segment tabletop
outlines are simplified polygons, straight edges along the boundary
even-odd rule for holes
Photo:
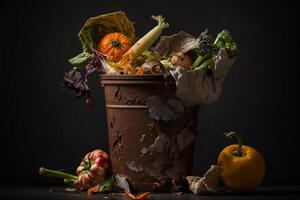
[[[62,199],[79,200],[89,199],[94,200],[118,200],[116,199],[125,200],[129,200],[129,198],[119,193],[101,194],[95,194],[90,196],[85,192],[68,192],[65,187],[55,186],[0,186],[0,199],[6,200],[10,199],[47,200],[53,199],[62,200]],[[181,194],[177,193],[165,194],[167,193],[159,194],[152,194],[146,199],[161,200],[175,200],[179,199],[188,200],[214,200],[214,199],[218,200],[237,199],[241,200],[256,199],[300,199],[300,185],[286,186],[280,185],[282,186],[262,186],[258,188],[254,191],[250,193],[237,194],[225,189],[221,190],[223,192],[219,194],[209,195],[195,195],[191,193],[185,193]]]

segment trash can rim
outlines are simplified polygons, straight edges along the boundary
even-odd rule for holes
[[[170,77],[168,76],[170,75],[166,76],[162,74],[153,74],[135,75],[118,75],[104,74],[100,74],[100,79],[103,80],[160,80],[162,81]]]

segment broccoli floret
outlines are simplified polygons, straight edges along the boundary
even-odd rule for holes
[[[199,53],[196,59],[193,64],[193,69],[196,70],[206,68],[212,65],[213,63],[213,57],[218,53],[221,48],[225,48],[227,52],[229,57],[231,58],[235,56],[238,50],[237,49],[237,45],[231,37],[231,36],[228,30],[224,30],[219,33],[214,41],[213,41],[212,37],[207,28],[205,31],[200,34],[199,39],[199,47],[198,51]]]
[[[224,48],[226,49],[228,54],[231,58],[235,56],[237,52],[237,45],[231,37],[231,36],[228,30],[224,30],[218,34],[213,44],[214,44],[215,48],[216,49],[221,50],[219,49]]]

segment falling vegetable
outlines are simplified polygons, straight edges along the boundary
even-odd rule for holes
[[[146,51],[156,40],[161,34],[163,30],[164,29],[170,26],[169,25],[169,24],[165,22],[163,17],[161,15],[157,16],[152,16],[152,19],[156,20],[159,24],[156,26],[140,39],[125,53],[120,61],[116,63],[110,63],[112,66],[123,69],[126,73],[131,73],[134,71],[132,65],[140,55],[142,55],[144,51]]]
[[[225,185],[233,190],[240,192],[249,191],[254,189],[259,186],[263,179],[265,171],[265,163],[263,158],[258,151],[253,148],[249,146],[244,145],[242,138],[240,134],[236,132],[230,132],[223,134],[229,138],[234,137],[238,140],[238,144],[231,145],[224,148],[221,152],[218,158],[218,164],[221,168],[221,177]]]

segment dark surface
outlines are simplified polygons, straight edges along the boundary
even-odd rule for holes
[[[152,194],[146,199],[169,200],[177,200],[181,199],[186,200],[215,200],[213,199],[222,200],[237,199],[241,200],[260,199],[300,199],[300,186],[265,186],[259,188],[255,191],[251,193],[245,194],[235,194],[229,191],[225,190],[220,194],[214,195],[200,195],[198,196],[191,193],[186,193],[182,195],[177,195],[176,193],[166,194]],[[4,187],[0,188],[0,199],[15,199],[46,200],[55,199],[59,200],[62,199],[67,200],[65,199],[79,200],[83,199],[104,200],[104,199],[113,200],[119,199],[122,200],[129,200],[130,198],[125,197],[121,194],[96,194],[89,197],[86,192],[66,192],[64,187],[22,187],[18,186],[13,188],[11,187]]]
[[[136,29],[139,36],[145,34],[155,23],[149,17],[154,14],[162,14],[171,26],[163,34],[171,34],[183,30],[196,36],[207,27],[215,33],[227,27],[239,46],[239,53],[235,63],[225,82],[223,93],[216,103],[202,107],[199,113],[199,125],[194,170],[194,174],[202,174],[214,163],[220,150],[232,141],[225,140],[222,136],[223,132],[230,130],[240,131],[248,144],[258,149],[265,158],[267,167],[264,184],[294,184],[299,182],[300,170],[293,170],[297,165],[299,154],[299,124],[298,120],[299,100],[299,66],[297,59],[299,37],[296,31],[296,1],[266,1],[254,0],[232,1],[189,1],[168,1],[164,0],[144,1],[137,0],[125,1],[102,0],[50,1],[27,1],[5,0],[0,2],[1,70],[1,131],[0,149],[2,162],[0,166],[1,175],[1,184],[57,184],[63,181],[39,176],[37,172],[40,166],[57,169],[63,168],[67,171],[74,173],[77,166],[86,152],[98,148],[108,150],[103,94],[95,75],[92,79],[92,92],[96,104],[94,109],[88,109],[82,106],[82,101],[74,98],[69,90],[62,90],[63,72],[72,68],[67,59],[78,54],[81,50],[80,44],[76,35],[88,17],[117,10],[124,10],[130,19],[136,21]]]

